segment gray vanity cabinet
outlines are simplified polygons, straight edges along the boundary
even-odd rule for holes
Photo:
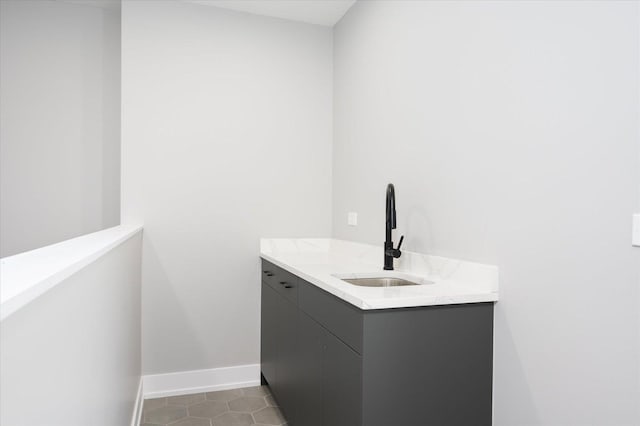
[[[290,426],[491,426],[492,420],[493,303],[484,303],[375,310],[361,310],[263,259],[261,362],[262,378],[268,383]]]
[[[279,324],[278,311],[279,313],[279,304],[281,297],[265,283],[263,281],[261,296],[261,310],[262,314],[261,321],[261,372],[264,378],[270,383],[276,383],[275,375],[276,371],[277,347]]]
[[[301,308],[299,300],[301,294],[312,294],[316,289],[297,277],[263,260],[261,347],[261,370],[263,378],[269,385],[289,424],[293,426],[355,426],[361,424],[361,377],[362,357]],[[311,311],[317,314],[315,308],[322,308],[324,300],[320,298],[320,305],[315,304],[316,298],[312,296]]]
[[[299,382],[296,421],[295,426],[352,426],[361,424],[361,390],[362,380],[361,373],[362,357],[302,311],[300,311],[298,350],[299,348],[298,371]]]
[[[323,378],[323,364],[327,333],[325,329],[303,312],[299,310],[299,326],[300,333],[298,341],[298,357],[297,370],[299,374],[299,391],[297,405],[297,414],[296,419],[299,425],[310,426],[323,426],[322,420],[323,398],[323,388],[322,384]]]
[[[261,365],[262,375],[269,384],[272,391],[276,396],[282,410],[290,423],[294,424],[295,420],[297,401],[296,393],[299,389],[296,365],[298,361],[298,311],[297,306],[289,301],[275,290],[268,284],[262,283],[262,310]]]
[[[282,409],[292,425],[296,424],[298,381],[298,374],[295,366],[298,361],[298,346],[297,342],[298,336],[298,311],[296,306],[285,299],[281,299],[279,315],[278,343],[276,365],[275,382],[273,388],[274,394],[279,396],[279,401]]]
[[[322,425],[327,426],[350,426],[362,424],[362,357],[350,348],[331,333],[326,333],[325,345],[323,349],[322,403]]]

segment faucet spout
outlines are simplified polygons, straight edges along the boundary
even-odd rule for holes
[[[395,197],[395,190],[393,184],[389,183],[387,186],[386,201],[386,241],[391,241],[391,230],[396,228],[396,220]]]
[[[396,228],[397,225],[396,220],[395,195],[395,189],[393,184],[389,183],[387,186],[386,197],[386,212],[385,229],[384,258],[384,270],[393,270],[393,259],[400,257],[401,253],[400,248],[403,242],[404,236],[401,237],[398,247],[394,249],[392,238],[392,230]]]

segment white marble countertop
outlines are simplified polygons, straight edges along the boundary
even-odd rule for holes
[[[382,270],[383,258],[383,251],[382,247],[333,239],[261,239],[261,257],[283,268],[307,281],[363,310],[487,302],[494,302],[498,300],[498,268],[494,266],[404,251],[399,259],[395,260],[395,273],[411,275],[421,282],[428,281],[433,283],[419,285],[381,288],[354,286],[334,276],[338,275],[344,278],[350,275],[373,274],[379,276],[394,276]]]

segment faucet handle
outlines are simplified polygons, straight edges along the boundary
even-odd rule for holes
[[[400,257],[402,253],[401,254],[400,248],[403,242],[404,236],[401,236],[399,243],[397,248],[392,248],[387,251],[388,255],[395,257],[393,258],[398,258]]]

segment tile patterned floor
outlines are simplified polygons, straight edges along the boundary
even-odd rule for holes
[[[246,388],[144,400],[142,426],[254,426],[286,425],[286,421],[280,412],[267,386],[259,386]]]

